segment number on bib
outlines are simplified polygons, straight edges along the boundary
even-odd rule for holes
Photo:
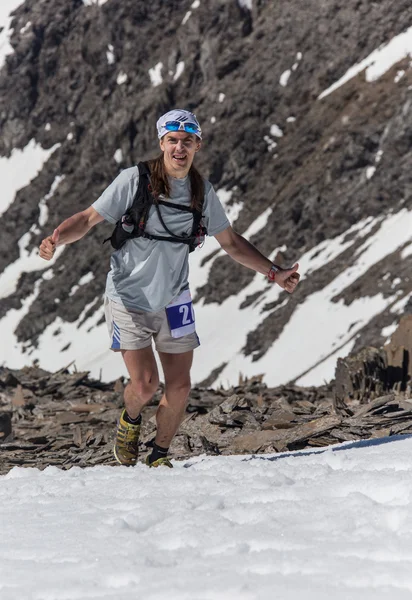
[[[185,290],[183,293],[166,307],[166,311],[171,332],[172,337],[177,338],[182,337],[191,333],[195,332],[195,318],[193,306],[189,290]]]

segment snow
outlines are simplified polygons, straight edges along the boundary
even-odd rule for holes
[[[10,157],[0,157],[0,179],[2,183],[2,192],[0,202],[0,216],[5,212],[13,202],[17,191],[23,188],[29,184],[31,180],[35,178],[49,158],[60,145],[59,143],[47,150],[43,149],[33,138],[23,150],[17,149],[13,150]]]
[[[48,216],[48,211],[46,202],[52,197],[61,181],[64,180],[64,176],[58,176],[55,179],[48,194],[40,200],[39,205],[40,212],[38,224],[33,224],[27,232],[22,236],[18,242],[20,255],[16,262],[9,264],[0,275],[0,298],[9,296],[15,292],[19,278],[22,272],[30,272],[49,268],[57,259],[63,251],[63,247],[58,248],[53,259],[47,263],[39,257],[37,248],[33,249],[30,253],[27,249],[32,237],[32,233],[37,234],[39,231],[38,226],[42,227],[46,224]],[[5,344],[0,347],[0,363],[7,360],[8,354],[8,346]],[[0,330],[3,332],[2,326],[7,318],[7,314],[2,321],[0,319]]]
[[[128,76],[125,72],[121,71],[120,72],[118,75],[116,81],[118,85],[121,85],[127,82],[128,78]]]
[[[83,276],[79,279],[78,284],[72,287],[69,293],[69,297],[70,297],[74,296],[81,286],[87,285],[89,283],[93,280],[94,280],[94,275],[92,272],[88,272]]]
[[[210,118],[210,121],[213,125],[216,121],[216,118],[217,117],[213,116]]]
[[[176,71],[173,77],[173,80],[176,81],[182,74],[183,73],[185,64],[184,61],[180,61],[176,66]]]
[[[155,86],[161,85],[162,81],[163,81],[161,73],[163,68],[163,63],[159,62],[153,68],[149,69],[149,75],[151,82],[154,88]]]
[[[391,308],[391,312],[394,314],[402,315],[404,312],[404,310],[412,295],[412,293],[410,293],[405,296],[400,298],[398,301],[393,304]]]
[[[225,94],[223,93],[219,93],[218,100],[219,103],[222,103],[223,102],[225,98]]]
[[[117,164],[121,164],[123,161],[123,153],[121,149],[119,148],[118,148],[115,153],[113,157],[114,159]]]
[[[389,326],[383,328],[381,332],[381,335],[389,340],[391,335],[394,333],[398,326],[398,321],[396,321]]]
[[[190,11],[187,11],[182,21],[181,25],[185,25],[190,18],[192,14],[192,10],[188,10]],[[191,8],[191,9],[196,10],[200,5],[200,0],[196,0],[192,3]]]
[[[282,87],[286,87],[288,83],[291,74],[291,70],[289,69],[282,73],[280,77],[279,82]]]
[[[184,25],[186,24],[190,17],[192,13],[192,11],[187,11],[183,19],[181,24]]]
[[[296,55],[296,59],[294,63],[291,68],[284,71],[281,75],[279,80],[279,84],[283,87],[286,87],[289,81],[292,72],[296,71],[302,58],[302,54],[303,53],[299,52]]]
[[[405,71],[403,70],[399,70],[396,75],[394,79],[394,82],[397,83],[400,81],[405,74]]]
[[[245,8],[249,10],[250,12],[252,9],[252,0],[238,0],[238,4],[243,8]]]
[[[376,170],[376,167],[374,166],[368,166],[366,169],[366,177],[368,180],[372,178]]]
[[[292,123],[296,121],[296,118],[292,116],[288,117],[286,120],[289,124],[289,122]]]
[[[270,128],[270,135],[271,135],[275,137],[283,137],[283,132],[279,126],[275,124],[272,124]]]
[[[372,82],[378,79],[397,63],[407,57],[412,55],[412,27],[409,27],[407,30],[391,39],[388,43],[384,44],[359,63],[353,66],[336,82],[319,95],[319,100],[333,92],[348,81],[363,71],[365,71],[365,78],[367,82]]]
[[[83,0],[83,4],[86,6],[96,5],[97,6],[101,6],[105,4],[108,0]]]
[[[277,144],[270,136],[266,135],[263,138],[267,145],[267,148],[269,152],[273,151],[277,146]]]
[[[230,222],[233,223],[236,221],[245,203],[242,201],[229,205],[229,201],[231,200],[233,194],[233,190],[228,190],[221,188],[223,189],[218,190],[217,194],[220,201],[225,210],[227,216]]]
[[[403,260],[408,257],[412,255],[412,244],[410,244],[402,250],[401,255],[401,259]]]
[[[368,180],[372,178],[376,171],[376,166],[367,166],[365,173],[366,173],[366,177]],[[375,160],[375,164],[378,164],[381,160],[383,155],[383,151],[381,149],[376,153]]]
[[[410,600],[412,589],[411,552],[412,520],[411,481],[412,473],[412,441],[409,435],[343,444],[329,448],[270,455],[195,458],[185,462],[174,461],[174,469],[149,469],[140,463],[134,468],[100,466],[62,471],[51,465],[42,472],[33,468],[15,468],[0,478],[0,515],[3,542],[0,548],[0,597],[5,600],[131,600],[142,597],[146,600],[294,600],[301,598],[308,600]]]
[[[32,24],[31,21],[28,21],[25,25],[25,26],[20,29],[20,34],[24,35],[30,28]]]
[[[111,65],[115,63],[114,46],[111,44],[108,45],[108,49],[106,52],[106,56],[108,64]]]
[[[23,3],[23,0],[1,0],[0,7],[0,29],[3,28],[0,34],[0,69],[4,66],[6,57],[14,51],[10,43],[10,38],[11,32],[10,27],[12,19],[9,15],[13,12]]]
[[[403,210],[384,219],[371,219],[361,222],[334,240],[324,242],[301,257],[295,257],[299,263],[303,280],[317,269],[322,267],[353,245],[354,241],[367,235],[374,227],[379,226],[375,234],[367,238],[357,251],[355,263],[317,293],[312,294],[296,309],[277,340],[259,360],[253,361],[253,356],[245,357],[241,351],[246,342],[247,333],[255,329],[269,313],[263,310],[264,305],[279,298],[280,288],[268,285],[262,275],[256,274],[252,281],[235,297],[230,297],[217,307],[214,303],[206,304],[202,301],[195,305],[198,333],[202,344],[195,354],[193,375],[195,381],[200,381],[210,373],[211,369],[223,363],[228,362],[215,384],[225,386],[238,380],[239,373],[249,376],[265,373],[265,381],[270,385],[278,385],[294,379],[301,385],[318,385],[333,378],[336,358],[350,351],[355,343],[355,336],[369,320],[382,311],[394,301],[395,297],[384,298],[381,293],[369,298],[358,298],[349,305],[334,301],[335,297],[367,272],[370,267],[411,240],[412,222],[412,212]],[[251,294],[261,293],[260,299],[241,311],[239,307]],[[197,287],[194,277],[198,277],[199,266],[191,265],[193,296]],[[264,227],[264,220],[271,217],[269,208],[260,220],[259,226]],[[230,335],[225,335],[225,344],[221,343],[220,331],[230,331]],[[209,270],[214,267],[212,259],[204,266]],[[358,234],[345,241],[349,233]],[[276,248],[272,253],[273,259],[277,252]]]

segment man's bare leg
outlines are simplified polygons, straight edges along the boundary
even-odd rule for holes
[[[186,409],[187,401],[191,387],[190,374],[193,358],[193,350],[180,354],[172,354],[159,352],[159,356],[163,367],[165,382],[165,392],[161,400],[156,414],[157,428],[157,432],[155,444],[163,448],[168,448],[179,427]]]
[[[151,345],[147,348],[136,350],[122,350],[122,355],[130,377],[130,381],[127,385],[124,391],[124,400],[127,413],[131,419],[136,419],[142,410],[148,403],[158,389],[159,382],[159,378],[157,366]]]

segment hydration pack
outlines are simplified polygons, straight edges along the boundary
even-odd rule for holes
[[[206,233],[206,228],[201,225],[202,215],[202,211],[187,206],[181,205],[163,200],[155,200],[151,191],[150,174],[147,163],[141,162],[137,165],[139,172],[138,188],[131,206],[116,224],[111,236],[103,242],[110,240],[112,246],[115,250],[119,250],[127,240],[140,237],[152,240],[158,240],[176,243],[183,243],[189,245],[189,253],[196,249],[195,248],[201,244]],[[193,224],[191,234],[175,235],[166,225],[160,211],[160,204],[181,211],[193,213]],[[149,215],[149,210],[154,205],[161,224],[167,234],[165,236],[150,234],[145,231]]]

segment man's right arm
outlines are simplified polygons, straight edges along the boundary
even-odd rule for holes
[[[46,260],[50,260],[53,256],[57,247],[58,246],[72,243],[82,238],[93,226],[105,220],[92,206],[85,210],[75,214],[64,221],[54,230],[53,234],[42,240],[39,250],[39,255]]]

